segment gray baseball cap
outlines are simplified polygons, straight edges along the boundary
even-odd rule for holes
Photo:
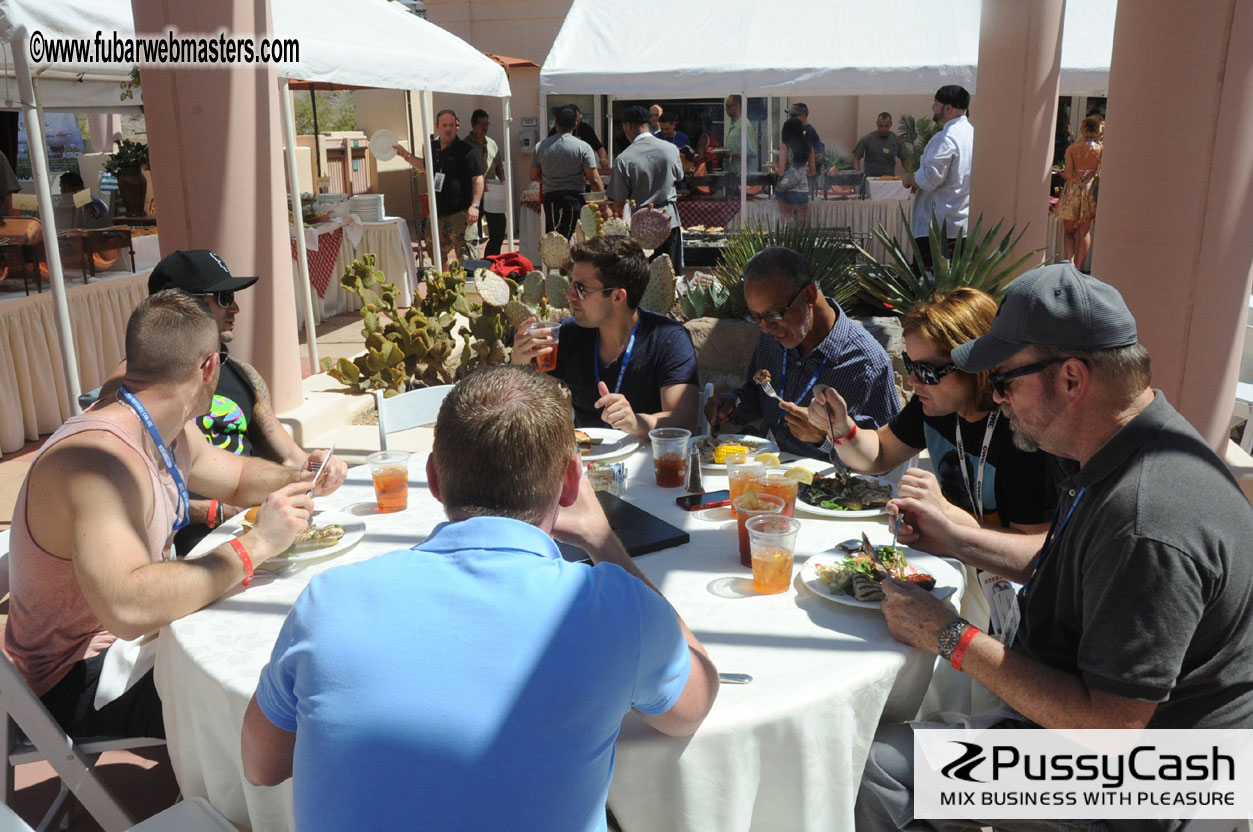
[[[951,360],[960,370],[975,373],[996,367],[1027,346],[1038,346],[1090,350],[1111,349],[1135,345],[1138,339],[1135,320],[1117,289],[1080,272],[1070,262],[1045,266],[1025,273],[1011,284],[988,333],[951,351]]]

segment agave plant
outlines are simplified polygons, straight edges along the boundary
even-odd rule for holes
[[[859,279],[854,269],[857,258],[857,249],[847,236],[831,229],[809,226],[777,225],[773,227],[742,229],[731,238],[723,250],[714,272],[729,295],[720,308],[721,315],[730,318],[741,318],[747,311],[743,293],[743,277],[745,266],[756,253],[769,246],[782,246],[795,250],[807,259],[813,277],[825,295],[844,305],[859,289]]]
[[[1015,235],[1014,225],[1001,237],[1002,220],[984,235],[981,215],[968,235],[956,237],[951,258],[947,255],[947,239],[933,211],[928,242],[932,256],[933,268],[931,274],[923,274],[920,266],[916,271],[913,264],[922,264],[922,253],[915,239],[910,242],[912,256],[906,254],[895,237],[881,224],[875,229],[874,236],[888,253],[888,262],[881,262],[864,249],[860,249],[867,262],[857,267],[863,290],[889,308],[890,313],[902,317],[913,304],[958,287],[967,286],[984,291],[999,302],[1012,281],[1041,249],[1034,249],[1010,263],[1011,256],[1026,230]],[[908,229],[909,223],[901,208],[902,224]]]

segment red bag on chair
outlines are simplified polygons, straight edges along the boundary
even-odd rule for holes
[[[485,258],[492,262],[490,270],[499,275],[517,280],[523,278],[534,268],[529,259],[517,252],[507,252]]]

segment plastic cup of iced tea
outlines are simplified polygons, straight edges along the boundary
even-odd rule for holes
[[[654,467],[657,485],[664,488],[682,487],[685,483],[687,471],[688,459],[687,450],[692,431],[681,428],[666,427],[648,431],[652,446]]]
[[[761,494],[749,489],[731,503],[735,507],[741,566],[751,567],[751,549],[746,523],[755,517],[765,515],[779,515],[784,506],[784,499],[770,495]]]
[[[561,325],[559,321],[548,321],[544,322],[536,322],[527,327],[527,331],[546,329],[550,331],[544,340],[551,345],[551,351],[547,353],[536,356],[534,360],[536,369],[541,372],[548,372],[556,369],[559,331]]]
[[[798,494],[798,481],[786,476],[786,469],[781,467],[764,468],[757,473],[754,488],[760,493],[779,497],[785,501],[785,505],[782,514],[790,517],[794,516],[795,506]]]
[[[791,584],[793,569],[796,537],[801,523],[794,518],[778,514],[757,515],[746,522],[746,526],[749,539],[754,590],[763,594],[774,594],[785,592]]]
[[[390,513],[402,511],[407,507],[410,453],[397,451],[383,451],[370,454],[367,458],[375,489],[379,513]]]
[[[734,500],[744,493],[755,480],[760,472],[766,470],[766,465],[755,458],[755,454],[745,453],[730,455],[725,460],[728,476],[728,486],[734,514]]]

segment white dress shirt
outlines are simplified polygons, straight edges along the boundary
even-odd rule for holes
[[[919,191],[915,196],[911,224],[912,235],[916,238],[928,237],[932,209],[950,239],[966,232],[969,218],[971,163],[973,148],[973,127],[964,114],[945,124],[942,130],[930,139],[922,155],[919,168],[914,175]]]

